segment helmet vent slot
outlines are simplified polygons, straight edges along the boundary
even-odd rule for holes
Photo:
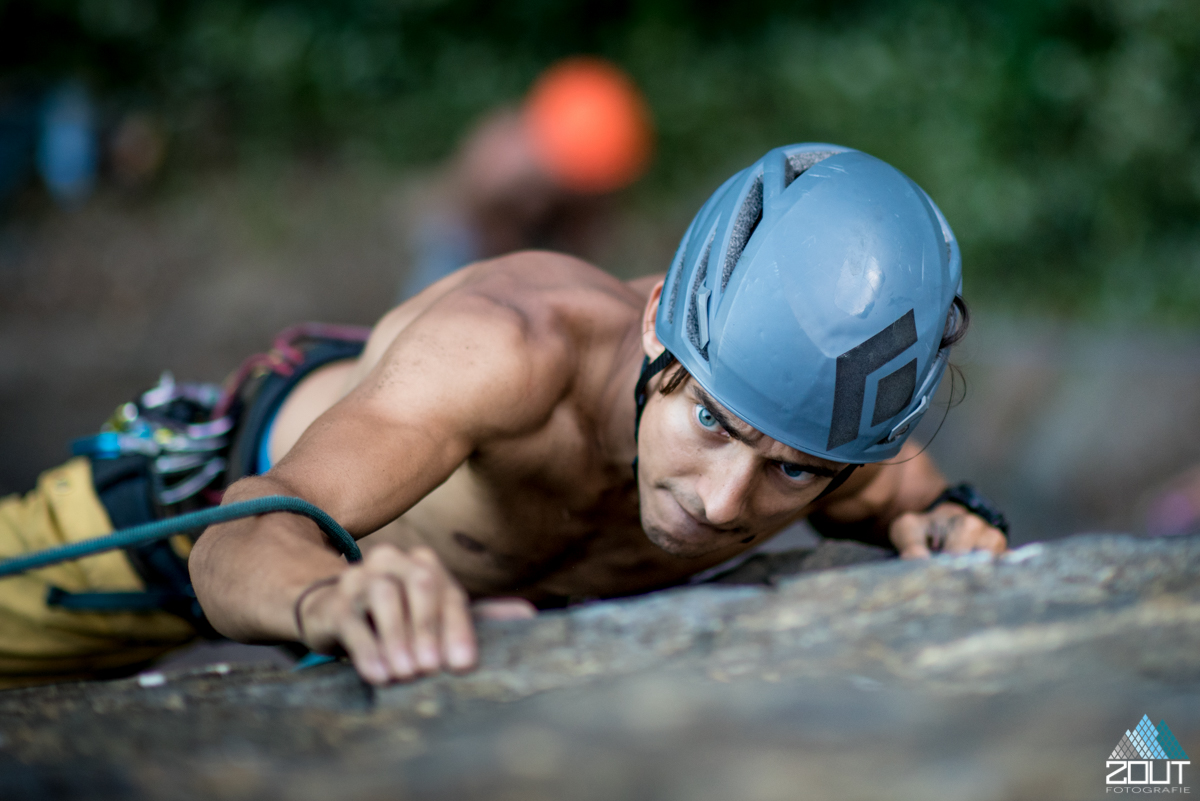
[[[676,260],[671,269],[675,273],[669,291],[668,303],[666,307],[667,311],[667,322],[673,325],[675,321],[675,308],[679,295],[679,291],[682,280],[683,274],[685,272],[684,265],[686,250],[686,242],[680,247]]]
[[[761,174],[748,191],[734,224],[724,262],[721,277],[721,289],[723,293],[748,241],[762,220],[763,204],[763,182]]]
[[[785,187],[806,171],[816,164],[831,156],[836,155],[837,151],[805,151],[789,155],[785,175]]]
[[[700,315],[708,312],[706,302],[704,310],[700,308],[698,301],[700,293],[704,289],[707,276],[707,270],[716,231],[716,226],[710,234],[703,254],[698,264],[690,290],[686,326],[689,340],[703,358],[708,361],[708,336],[701,337],[701,328]],[[703,333],[707,334],[707,320],[705,320]]]
[[[763,180],[761,174],[748,191],[740,209],[732,230],[722,269],[721,282],[721,289],[723,293],[738,262],[750,238],[763,219]],[[821,161],[831,156],[836,155],[836,151],[805,151],[788,156],[785,167],[785,189],[802,173]]]

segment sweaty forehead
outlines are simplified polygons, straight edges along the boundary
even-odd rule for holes
[[[764,434],[736,416],[714,398],[693,378],[689,376],[688,391],[695,400],[703,404],[713,413],[732,436],[753,448],[766,458],[779,461],[820,468],[822,473],[834,474],[845,465],[824,459],[799,451]]]

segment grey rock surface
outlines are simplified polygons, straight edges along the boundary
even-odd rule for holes
[[[1184,749],[1200,757],[1200,539],[1147,540],[1121,536],[1082,536],[1018,549],[1000,558],[939,556],[929,562],[882,561],[823,569],[884,556],[847,544],[826,543],[814,551],[774,555],[739,567],[720,582],[543,614],[537,620],[481,624],[482,665],[475,672],[372,691],[340,663],[292,673],[274,667],[196,668],[115,681],[0,692],[0,798],[161,799],[713,799],[882,798],[906,801],[1105,798],[1105,762],[1117,741],[1145,715],[1167,721]]]

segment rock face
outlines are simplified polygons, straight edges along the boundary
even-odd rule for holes
[[[118,681],[18,690],[0,694],[0,798],[122,799],[671,799],[709,801],[820,798],[981,801],[1106,798],[1105,762],[1118,741],[1145,715],[1166,721],[1200,772],[1200,539],[1144,540],[1118,536],[1085,536],[1022,548],[996,560],[983,555],[825,567],[880,559],[881,552],[839,543],[749,562],[719,581],[751,584],[714,583],[543,614],[537,620],[480,625],[483,665],[470,675],[435,677],[374,692],[341,663],[298,672],[214,667]],[[1192,766],[1183,767],[1184,786],[1194,787]]]

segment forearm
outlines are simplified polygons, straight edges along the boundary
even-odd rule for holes
[[[219,632],[241,641],[298,640],[321,654],[345,650],[365,681],[381,684],[443,669],[464,670],[474,665],[478,654],[466,593],[427,546],[403,551],[387,543],[372,549],[362,561],[349,566],[325,541],[319,529],[306,518],[281,513],[211,527],[198,539],[189,563],[198,597],[210,622]],[[237,482],[226,494],[227,504],[278,493],[298,496],[279,478],[257,477]],[[529,606],[514,610],[509,603],[508,614],[530,615]]]
[[[189,558],[189,571],[199,601],[209,621],[218,632],[235,640],[248,641],[290,640],[297,637],[293,608],[298,595],[315,580],[338,573],[346,567],[346,562],[327,541],[315,523],[304,517],[287,513],[278,513],[234,521],[208,528],[198,540]],[[225,504],[276,494],[295,495],[288,487],[266,476],[242,479],[230,487],[225,496]]]
[[[948,484],[930,458],[912,445],[906,445],[894,464],[868,466],[856,485],[847,484],[846,491],[831,493],[828,504],[811,515],[810,519],[821,533],[836,537],[856,539],[875,544],[894,547],[903,558],[926,558],[934,552],[964,553],[976,550],[1002,554],[1008,545],[1005,534],[983,517],[955,502],[943,502],[931,508]]]
[[[907,443],[892,464],[870,465],[859,470],[860,475],[852,479],[843,490],[832,494],[827,504],[810,515],[811,522],[823,535],[855,539],[880,544],[890,544],[888,532],[892,523],[903,514],[924,511],[947,486],[947,481],[931,458],[913,443]]]

